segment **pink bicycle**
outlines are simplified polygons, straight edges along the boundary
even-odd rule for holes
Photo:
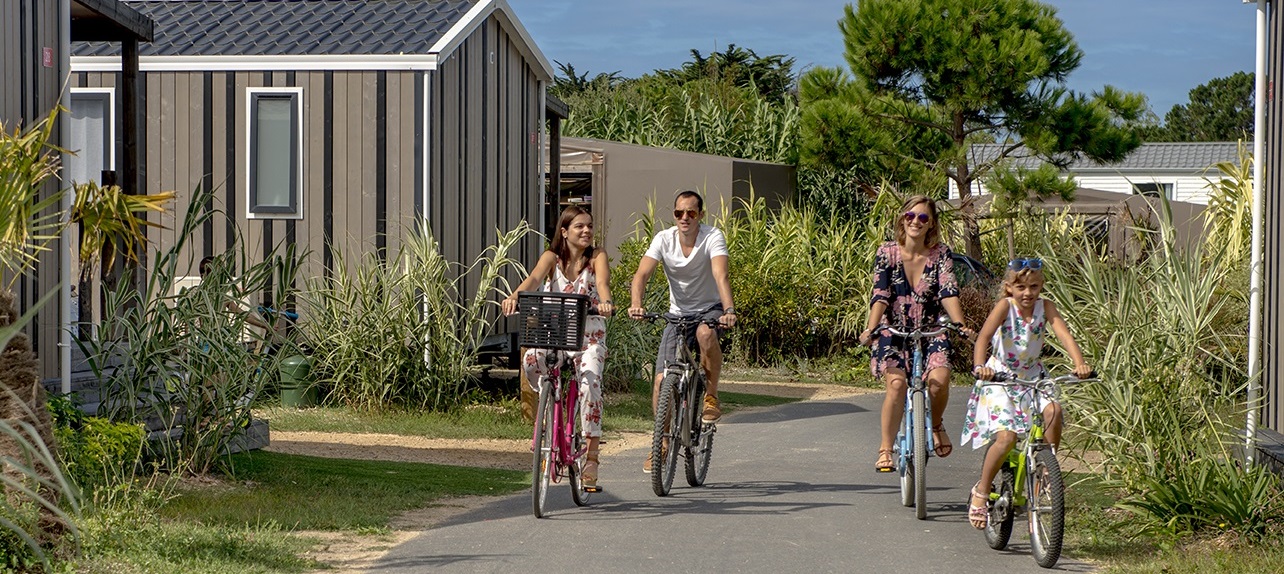
[[[587,446],[580,415],[579,384],[570,377],[570,369],[562,370],[569,357],[567,351],[580,351],[586,315],[591,314],[588,297],[584,295],[543,292],[523,292],[518,295],[521,330],[519,345],[524,348],[546,350],[545,358],[549,374],[535,382],[540,394],[534,420],[532,483],[532,507],[535,518],[544,517],[549,484],[567,479],[571,487],[573,500],[577,506],[587,506],[590,494],[600,489],[586,488],[580,477],[586,460]]]

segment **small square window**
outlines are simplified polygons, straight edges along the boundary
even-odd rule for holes
[[[301,120],[301,87],[272,90],[265,89],[250,91],[249,98],[247,210],[250,218],[301,218],[302,211]]]
[[[1173,199],[1173,193],[1174,183],[1159,183],[1151,182],[1149,183],[1133,183],[1133,194],[1143,195],[1151,197],[1164,197],[1168,199]]]

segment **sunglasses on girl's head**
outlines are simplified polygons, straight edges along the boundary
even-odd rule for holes
[[[1042,260],[1038,258],[1018,258],[1010,261],[1008,265],[1009,270],[1018,271],[1027,269],[1034,270],[1040,270],[1043,266]]]
[[[685,210],[681,210],[675,209],[673,213],[675,219],[681,219],[685,216],[689,218],[694,219],[699,215],[699,211],[690,209]]]
[[[903,218],[907,223],[913,221],[916,217],[920,224],[927,224],[930,220],[930,215],[926,213],[919,213],[910,211],[903,214]]]

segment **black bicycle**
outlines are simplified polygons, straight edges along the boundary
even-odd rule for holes
[[[654,493],[658,496],[666,496],[671,488],[679,452],[684,454],[687,483],[694,487],[703,485],[709,468],[716,424],[702,422],[702,401],[707,384],[706,375],[700,362],[698,345],[687,344],[686,332],[703,324],[716,328],[720,326],[716,319],[687,318],[666,314],[645,313],[641,318],[651,321],[660,320],[676,326],[684,335],[679,338],[677,360],[667,365],[660,386],[656,409],[651,458],[653,462],[651,480]]]

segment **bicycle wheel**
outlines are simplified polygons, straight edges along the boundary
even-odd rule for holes
[[[1005,462],[996,476],[991,490],[998,493],[997,499],[992,499],[989,504],[989,515],[987,524],[984,530],[987,543],[992,549],[999,550],[1005,549],[1011,537],[1014,519],[1013,504],[1015,493],[1015,470],[1009,463]],[[969,493],[969,505],[971,505]]]
[[[1028,478],[1029,492],[1028,514],[1030,523],[1031,539],[1031,551],[1037,564],[1044,568],[1052,568],[1059,559],[1062,549],[1064,530],[1064,484],[1058,461],[1051,450],[1046,448],[1036,452],[1034,459],[1034,466]]]
[[[911,458],[907,454],[905,435],[908,431],[907,426],[909,419],[907,414],[902,421],[902,427],[894,445],[894,457],[900,477],[901,493],[901,501],[904,507],[912,507],[914,503],[915,477]]]
[[[555,471],[553,457],[554,444],[553,413],[554,404],[550,382],[541,380],[538,405],[536,412],[533,439],[532,494],[533,515],[537,518],[543,517],[548,488],[552,475]]]
[[[665,496],[669,493],[674,476],[678,451],[681,446],[676,439],[680,430],[679,409],[681,399],[677,392],[678,377],[672,374],[666,376],[661,383],[655,416],[655,424],[651,454],[652,464],[651,480],[653,491],[657,496]]]
[[[701,414],[698,409],[692,409],[691,416],[693,443],[687,450],[687,455],[685,459],[685,467],[687,483],[693,487],[703,486],[710,464],[715,425],[706,425],[701,422]],[[703,396],[704,392],[703,375],[692,391],[692,396],[698,398]],[[699,401],[691,400],[695,404],[700,405]]]
[[[926,425],[922,422],[926,420],[925,399],[925,393],[919,392],[912,395],[913,431],[913,456],[912,465],[914,469],[913,487],[916,511],[916,517],[921,520],[926,519],[926,478],[927,448]]]
[[[578,453],[568,470],[569,481],[572,493],[573,502],[578,506],[584,506],[588,504],[591,493],[583,489],[582,470],[586,462],[587,450],[583,426],[580,415],[580,401],[576,400],[568,409],[564,426],[567,432],[571,433],[569,442],[572,453]]]

